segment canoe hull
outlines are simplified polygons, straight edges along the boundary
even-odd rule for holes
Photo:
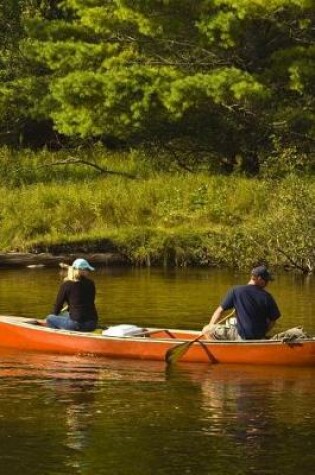
[[[199,333],[195,331],[152,329],[148,336],[130,337],[107,337],[91,333],[72,332],[61,330],[55,330],[33,324],[34,320],[17,317],[0,316],[0,347],[14,349],[20,351],[27,351],[74,355],[92,355],[113,358],[126,358],[131,359],[164,361],[167,350],[180,343],[194,339]],[[311,339],[289,344],[276,341],[265,340],[232,342],[223,342],[202,340],[191,345],[189,349],[182,357],[181,361],[197,363],[205,363],[265,365],[304,366],[315,366],[315,339]]]

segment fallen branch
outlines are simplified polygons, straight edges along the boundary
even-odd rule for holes
[[[277,247],[278,252],[279,252],[286,257],[286,258],[294,268],[301,270],[303,274],[307,274],[312,273],[314,269],[309,259],[301,259],[301,263],[291,257],[284,251],[281,248]]]
[[[94,168],[103,174],[121,176],[126,177],[132,179],[136,179],[136,175],[131,174],[127,172],[119,171],[109,170],[98,165],[94,163],[84,160],[72,157],[64,160],[60,160],[46,164],[40,165],[40,169],[42,167],[47,167],[59,165],[80,164],[90,166]]]

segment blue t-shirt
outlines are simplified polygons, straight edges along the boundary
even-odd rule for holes
[[[235,307],[237,320],[237,330],[242,339],[259,339],[264,338],[268,329],[268,325],[271,320],[277,320],[280,316],[280,311],[272,295],[265,290],[255,285],[241,285],[232,288],[226,295],[221,303],[221,306],[225,311]]]

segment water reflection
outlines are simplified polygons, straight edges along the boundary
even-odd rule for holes
[[[294,462],[298,457],[300,466],[310,471],[314,461],[311,450],[305,454],[305,447],[315,442],[312,422],[315,414],[313,402],[315,375],[314,369],[250,367],[182,364],[167,368],[161,362],[141,362],[32,354],[6,353],[1,351],[0,358],[0,461],[3,475],[23,471],[24,475],[35,475],[46,472],[65,474],[126,474],[153,473],[175,475],[184,473],[205,474],[231,474],[231,465],[237,473],[293,473]]]
[[[315,412],[313,402],[315,386],[315,368],[277,368],[234,366],[218,366],[196,369],[191,373],[184,367],[169,374],[170,380],[178,380],[182,377],[190,377],[194,383],[199,382],[202,395],[200,408],[203,413],[199,420],[203,432],[215,445],[215,449],[212,453],[214,465],[227,468],[223,462],[217,460],[224,454],[236,469],[241,469],[240,473],[293,473],[296,461],[309,472],[314,462],[313,452],[305,452],[305,446],[312,447],[315,441],[312,423]]]

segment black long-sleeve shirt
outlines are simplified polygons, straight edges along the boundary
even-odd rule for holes
[[[95,296],[96,294],[95,285],[93,281],[85,277],[81,277],[80,281],[71,281],[71,280],[63,282],[59,290],[54,308],[54,314],[58,315],[63,307],[65,303],[67,303],[70,317],[73,321],[84,322],[93,320],[97,321],[98,317],[97,311],[95,305]]]

